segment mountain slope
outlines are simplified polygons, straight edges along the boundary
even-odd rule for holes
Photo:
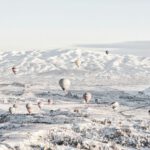
[[[101,81],[102,80],[109,79],[107,80],[114,79],[119,80],[122,78],[133,79],[137,80],[134,82],[145,82],[150,81],[148,76],[150,73],[150,57],[141,57],[130,55],[125,55],[127,56],[121,55],[111,54],[107,55],[103,52],[85,50],[75,49],[54,49],[56,50],[38,51],[24,51],[0,52],[0,68],[1,74],[0,76],[4,77],[13,75],[11,69],[11,67],[15,66],[17,70],[17,76],[28,75],[40,75],[53,76],[53,73],[58,74],[58,76],[66,76],[70,77],[74,76],[78,76],[78,80],[80,78],[86,79],[84,78],[93,78]],[[74,62],[78,58],[82,61],[80,68],[77,68]]]

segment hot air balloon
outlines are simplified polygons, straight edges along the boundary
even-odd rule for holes
[[[17,104],[13,104],[13,106],[16,110],[17,107]]]
[[[53,104],[53,100],[49,99],[48,100],[48,105]]]
[[[115,110],[119,107],[119,103],[117,102],[112,102],[111,105],[113,110]]]
[[[59,82],[59,84],[63,91],[68,91],[70,87],[71,83],[69,79],[60,79]]]
[[[42,109],[42,105],[43,107],[42,102],[38,102],[38,105],[39,109]]]
[[[9,107],[9,112],[10,114],[14,114],[15,112],[15,108],[13,107]]]
[[[92,96],[92,94],[88,92],[87,92],[83,94],[83,97],[86,103],[87,103],[91,100]]]
[[[107,49],[105,52],[108,56],[109,52]]]
[[[31,103],[27,103],[26,106],[28,113],[31,114],[32,112],[32,107]]]
[[[12,71],[16,76],[16,67],[12,67]]]
[[[80,58],[79,60],[78,58],[75,62],[76,66],[79,68],[81,64]]]

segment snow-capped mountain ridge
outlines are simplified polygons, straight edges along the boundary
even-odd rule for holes
[[[1,72],[5,72],[5,74],[9,74],[10,72],[11,67],[14,66],[17,68],[17,73],[18,75],[27,74],[36,74],[40,73],[49,72],[53,70],[75,70],[80,71],[87,70],[92,72],[97,71],[95,72],[99,71],[100,73],[107,74],[107,73],[112,74],[119,75],[117,74],[126,75],[148,75],[150,72],[150,58],[148,57],[141,57],[130,55],[122,56],[124,55],[119,55],[111,54],[107,55],[103,52],[79,50],[73,50],[67,49],[69,50],[64,50],[58,49],[58,50],[36,51],[23,51],[1,52],[0,55],[0,70]],[[72,63],[78,58],[80,58],[82,63],[80,68],[77,70],[76,64]]]

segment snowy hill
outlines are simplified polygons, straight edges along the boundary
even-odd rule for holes
[[[92,51],[79,49],[63,49],[65,50],[58,49],[53,50],[41,51],[20,51],[4,52],[0,52],[0,67],[1,77],[11,76],[12,74],[11,67],[15,66],[17,70],[17,76],[26,75],[39,75],[52,76],[57,73],[59,77],[60,76],[64,76],[73,77],[78,76],[77,79],[81,78],[85,79],[86,78],[91,78],[105,83],[110,81],[112,79],[122,83],[133,82],[133,84],[137,83],[137,82],[142,84],[146,83],[150,83],[150,77],[147,76],[150,74],[150,57],[141,57],[130,55],[125,55],[127,56],[122,55],[112,54],[106,55],[105,52]],[[78,57],[81,61],[81,67],[78,69],[74,62]],[[120,80],[124,77],[124,81]]]
[[[135,149],[148,150],[150,147],[150,117],[149,113],[150,107],[150,89],[148,88],[150,83],[150,58],[127,55],[127,56],[111,54],[107,55],[103,52],[84,50],[76,49],[78,50],[70,49],[66,50],[56,49],[57,50],[39,51],[24,51],[0,52],[0,139],[0,150],[39,150],[43,149],[60,150],[96,150],[100,149],[105,150],[137,150]],[[58,84],[59,80],[64,77],[70,79],[71,86],[67,95]],[[86,92],[90,92],[92,97],[87,105],[83,97]],[[74,62],[81,59],[81,66],[78,68]],[[12,71],[12,67],[16,67],[16,76]],[[30,108],[31,114],[29,114],[29,108],[27,108],[27,103]],[[117,108],[114,106],[117,102]],[[39,108],[39,101],[41,105]]]

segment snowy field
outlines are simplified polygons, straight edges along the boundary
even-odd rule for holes
[[[103,52],[75,49],[54,49],[56,50],[38,51],[22,51],[0,52],[0,139],[0,150],[77,150],[81,149],[86,150],[136,150],[134,149],[146,150],[150,150],[150,115],[148,112],[150,108],[150,57],[141,57],[132,55],[106,54]],[[72,81],[68,95],[63,91],[59,85],[60,78],[66,78]],[[89,92],[93,95],[91,100],[87,105],[84,101],[83,96],[84,92]],[[26,103],[30,103],[32,108],[32,113],[28,114],[26,107]],[[113,102],[118,102],[119,106],[114,110],[111,104]],[[12,109],[13,114],[9,114],[9,108],[15,104],[16,108]],[[74,63],[77,59],[81,61],[80,68]],[[16,76],[12,71],[12,66],[16,66]],[[38,106],[38,102],[41,102],[41,110]],[[48,98],[51,101],[48,103]]]

